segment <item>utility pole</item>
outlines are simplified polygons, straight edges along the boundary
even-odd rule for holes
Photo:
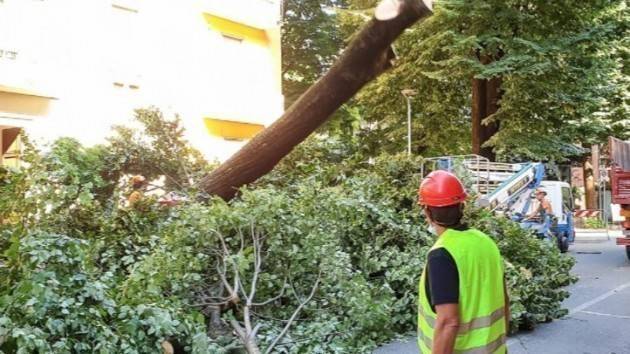
[[[412,115],[411,98],[418,93],[416,92],[418,91],[411,89],[405,89],[401,91],[402,95],[406,98],[407,106],[407,153],[410,157],[411,153],[411,119]]]

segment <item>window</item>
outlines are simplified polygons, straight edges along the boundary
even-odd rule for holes
[[[226,42],[236,45],[238,45],[242,44],[243,40],[242,38],[239,38],[224,34],[222,34],[222,36]]]
[[[204,17],[210,29],[220,32],[225,36],[228,36],[233,38],[237,38],[265,46],[269,46],[269,39],[265,30],[257,28],[233,21],[220,17],[204,13]]]
[[[0,48],[0,59],[12,60],[16,60],[18,56],[18,51],[13,49],[4,49]]]
[[[132,12],[138,12],[138,0],[114,0],[116,1],[112,1],[112,7],[120,10]]]
[[[112,1],[112,8],[110,28],[110,39],[107,47],[110,56],[109,61],[113,78],[112,82],[115,88],[123,88],[138,89],[141,83],[142,53],[140,37],[141,24],[137,8],[137,2],[128,0],[124,1]]]
[[[563,211],[566,212],[573,211],[574,208],[572,194],[570,188],[566,187],[562,187],[562,191]]]

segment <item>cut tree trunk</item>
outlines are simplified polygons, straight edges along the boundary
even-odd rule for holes
[[[377,17],[368,22],[347,47],[340,58],[326,74],[303,94],[278,120],[255,137],[229,159],[200,181],[200,186],[207,194],[219,196],[225,200],[233,198],[239,188],[253,182],[267,173],[298,144],[304,140],[330,117],[339,107],[353,96],[367,83],[391,67],[391,62],[394,57],[391,44],[405,29],[432,13],[431,6],[432,1],[408,0],[385,0],[390,6],[383,6],[382,12],[377,9]]]

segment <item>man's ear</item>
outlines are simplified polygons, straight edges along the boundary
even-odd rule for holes
[[[423,208],[423,212],[427,221],[431,222],[433,221],[430,212],[426,206],[424,207]]]

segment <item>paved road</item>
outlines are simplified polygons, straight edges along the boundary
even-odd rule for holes
[[[581,278],[578,282],[570,287],[571,297],[564,302],[564,306],[570,311],[569,315],[562,319],[538,326],[534,331],[522,333],[510,339],[508,343],[510,354],[630,354],[630,265],[623,248],[615,245],[614,240],[599,242],[580,242],[571,246],[571,253],[578,260],[573,272]],[[374,354],[418,354],[415,341],[411,337],[409,341],[392,343],[375,351]]]

